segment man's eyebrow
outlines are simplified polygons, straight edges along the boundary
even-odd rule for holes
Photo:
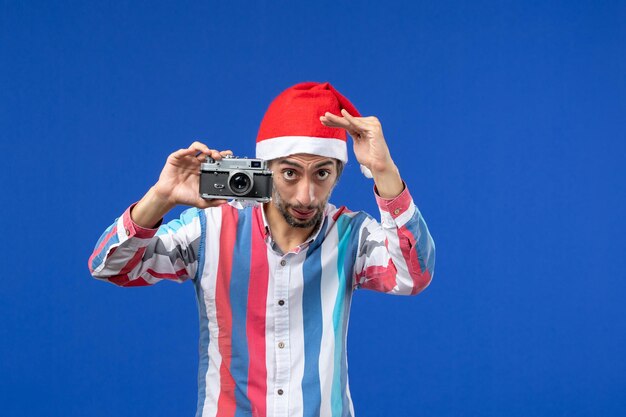
[[[325,160],[327,161],[323,161],[315,165],[315,168],[318,168],[323,167],[327,165],[335,165],[335,162],[332,160]]]
[[[282,164],[292,166],[298,168],[304,168],[299,164],[298,163],[285,159],[283,159],[278,161],[278,164]]]
[[[288,159],[283,159],[278,161],[278,164],[282,164],[295,167],[298,168],[303,169],[302,165],[298,163]],[[329,165],[334,165],[334,161],[329,159],[318,163],[314,166],[314,168],[318,168],[323,167]]]

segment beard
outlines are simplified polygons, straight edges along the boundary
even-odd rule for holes
[[[284,201],[276,189],[274,189],[273,198],[273,202],[274,204],[285,220],[290,226],[297,228],[311,228],[317,229],[323,220],[324,210],[328,200],[328,197],[318,205],[311,205],[307,206],[298,204],[296,205]],[[304,220],[296,218],[289,213],[290,207],[291,209],[308,211],[315,210],[315,214],[309,219]]]

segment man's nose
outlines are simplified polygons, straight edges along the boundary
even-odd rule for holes
[[[296,198],[299,204],[306,206],[310,206],[314,203],[315,197],[313,191],[314,184],[309,183],[311,182],[305,179],[299,182],[298,187]]]

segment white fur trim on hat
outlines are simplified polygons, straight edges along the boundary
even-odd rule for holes
[[[256,147],[256,157],[265,160],[270,160],[300,153],[312,154],[326,157],[335,158],[345,163],[347,162],[347,148],[346,141],[341,139],[311,137],[305,136],[285,136],[267,139],[257,142]]]

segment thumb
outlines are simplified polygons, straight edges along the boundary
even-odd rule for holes
[[[194,206],[201,209],[204,209],[212,207],[216,207],[227,203],[228,201],[224,199],[204,199],[199,197]]]

